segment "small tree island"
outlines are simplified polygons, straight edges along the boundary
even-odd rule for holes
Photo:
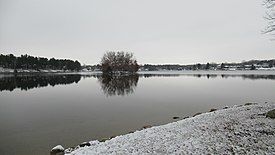
[[[111,75],[116,74],[132,74],[138,71],[139,67],[139,66],[136,59],[133,57],[133,53],[130,53],[121,51],[117,52],[110,51],[105,53],[101,60],[101,67],[103,74],[107,74]]]

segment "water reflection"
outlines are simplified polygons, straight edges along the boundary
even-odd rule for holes
[[[150,74],[139,74],[140,77],[148,78],[153,77],[176,77],[182,75],[180,74],[154,74],[148,73]]]
[[[275,75],[255,75],[251,74],[253,75],[239,75],[240,78],[241,77],[244,79],[256,80],[261,79],[270,80],[274,80],[275,79]],[[231,77],[238,77],[237,75],[220,75],[224,78]]]
[[[185,76],[189,76],[193,77],[202,78],[204,77],[208,79],[213,78],[219,78],[217,77],[226,78],[241,78],[245,80],[246,79],[255,80],[260,79],[271,80],[275,80],[275,75],[271,74],[262,75],[260,74],[139,74],[140,77],[148,78],[153,77],[170,77]]]
[[[52,86],[64,84],[78,83],[80,81],[81,77],[82,76],[77,74],[71,75],[70,74],[64,75],[66,74],[61,75],[55,74],[56,75],[52,75],[46,74],[48,75],[28,75],[6,76],[0,78],[0,91],[9,90],[7,91],[12,91],[17,88],[19,88],[22,90],[27,90],[35,88],[46,87],[49,85]]]
[[[103,91],[106,96],[122,96],[127,95],[133,93],[135,88],[137,85],[139,79],[139,75],[137,74],[133,75],[121,76],[110,76],[106,75],[98,76],[98,80],[100,83],[101,87]]]
[[[46,75],[22,75],[18,76],[0,74],[0,90],[10,90],[13,92],[0,92],[0,145],[0,154],[23,154],[21,155],[38,154],[47,155],[52,147],[61,143],[66,147],[75,146],[88,139],[100,139],[111,136],[124,134],[130,131],[134,131],[147,124],[156,125],[164,124],[174,121],[171,117],[178,116],[191,116],[198,112],[208,111],[212,108],[218,109],[228,106],[250,102],[257,102],[259,103],[275,101],[274,72],[257,72],[257,74],[241,75],[246,73],[226,72],[216,72],[212,75],[210,71],[205,74],[201,72],[192,72],[188,74],[184,72],[172,72],[177,74],[158,72],[151,74],[149,72],[127,77],[113,77],[103,76],[99,73],[79,73],[75,75],[48,74]],[[32,88],[37,88],[25,93],[20,92],[20,89],[27,90]],[[71,84],[67,86],[57,87],[58,84]],[[39,87],[45,88],[40,91]],[[106,100],[106,95],[110,96]]]
[[[273,80],[275,79],[275,75],[265,75],[249,74],[223,74],[217,75],[219,74],[192,74],[189,76],[194,76],[199,78],[202,77],[206,77],[207,79],[211,78],[215,78],[219,77],[224,78],[229,78],[229,77],[233,78],[237,78],[237,77],[241,78],[245,80],[245,79],[254,80],[264,79],[267,80]]]
[[[244,80],[259,80],[257,79],[266,80],[275,80],[275,74],[174,74],[168,73],[164,74],[160,72],[155,74],[153,73],[141,73],[133,75],[127,76],[109,76],[96,73],[97,74],[47,74],[25,75],[16,75],[18,76],[12,75],[7,76],[5,75],[0,76],[0,91],[9,90],[7,91],[12,91],[17,88],[19,88],[22,90],[28,90],[30,89],[57,85],[66,84],[78,83],[81,79],[90,78],[97,78],[99,82],[104,93],[108,96],[113,96],[118,95],[123,96],[134,92],[134,90],[138,83],[139,78],[164,77],[171,77],[188,76],[192,77],[212,79],[217,78],[224,78],[222,79],[231,78],[241,78]]]

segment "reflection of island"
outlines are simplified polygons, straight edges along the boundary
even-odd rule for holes
[[[5,76],[1,78],[0,79],[0,91],[7,90],[12,91],[16,88],[20,88],[22,90],[28,90],[34,88],[45,87],[49,85],[53,86],[62,84],[66,84],[77,83],[80,81],[81,77],[81,75],[73,74],[75,75],[65,74],[52,74],[50,75],[47,74],[43,75],[33,75],[23,76],[25,75],[19,76]]]
[[[108,96],[122,96],[133,93],[134,91],[134,89],[137,85],[139,77],[139,75],[135,74],[134,75],[120,76],[110,76],[106,75],[98,76],[98,79],[101,85],[101,87],[104,93]]]

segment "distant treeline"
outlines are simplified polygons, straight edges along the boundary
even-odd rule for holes
[[[226,63],[228,62],[220,63],[208,63],[204,64],[200,63],[188,65],[172,64],[158,64],[160,65],[148,64],[140,65],[139,68],[142,71],[149,71],[168,70],[252,70],[263,69],[274,68],[275,66],[275,59],[271,60],[255,60],[245,61],[238,63]],[[101,70],[101,65],[97,64],[99,65],[95,65],[91,66],[91,65],[82,66],[83,69],[92,70]]]
[[[66,59],[58,59],[52,58],[50,59],[42,57],[36,57],[28,55],[22,55],[19,57],[14,56],[13,54],[5,55],[1,54],[0,57],[0,67],[6,68],[17,69],[31,69],[38,70],[42,69],[63,70],[80,70],[81,68],[81,64],[77,61],[70,60]]]
[[[203,64],[199,63],[190,65],[170,65],[172,64],[164,65],[158,65],[146,64],[140,67],[142,71],[143,70],[155,71],[158,70],[225,70],[229,69],[244,70],[253,70],[261,68],[270,68],[275,67],[275,61],[274,59],[272,60],[254,60],[246,61],[239,63],[215,63],[209,63]]]

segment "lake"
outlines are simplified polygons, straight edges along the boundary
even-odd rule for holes
[[[20,154],[24,155],[35,154],[49,154],[50,149],[59,144],[65,147],[75,146],[85,141],[95,140],[128,133],[134,131],[139,130],[146,125],[159,125],[177,121],[172,118],[176,116],[183,118],[187,116],[191,116],[199,112],[206,112],[213,108],[219,109],[228,106],[244,104],[248,102],[275,102],[275,71],[180,71],[168,71],[166,72],[141,72],[136,75],[115,77],[111,77],[103,76],[99,73],[56,74],[12,75],[0,75],[0,154],[5,155]]]

